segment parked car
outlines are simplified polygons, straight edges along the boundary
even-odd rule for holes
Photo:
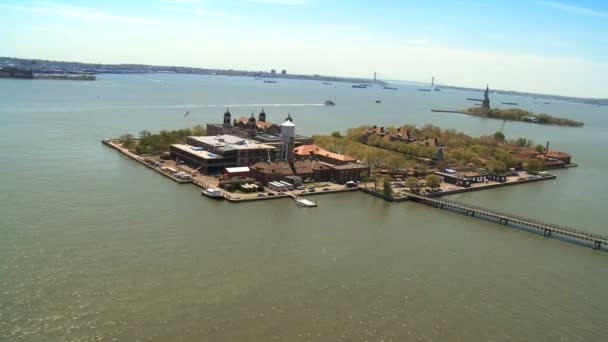
[[[323,188],[323,191],[330,191],[330,189],[328,188]]]
[[[257,196],[258,197],[266,197],[266,195],[262,193],[258,193]]]
[[[275,196],[275,193],[271,192],[270,193],[269,191],[268,196]]]

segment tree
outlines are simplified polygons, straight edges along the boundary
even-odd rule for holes
[[[501,132],[499,131],[494,134],[494,139],[499,143],[503,143],[505,140],[505,135]]]
[[[545,148],[544,146],[539,144],[539,145],[536,146],[535,149],[537,152],[542,153],[544,152]]]
[[[440,180],[439,176],[438,176],[434,174],[428,174],[425,179],[426,181],[426,185],[431,188],[436,189],[434,188],[439,188],[441,184],[441,180]]]
[[[341,133],[339,131],[335,131],[331,133],[332,137],[339,138],[341,137]]]
[[[529,173],[533,174],[538,172],[544,170],[545,166],[543,162],[541,160],[537,159],[531,159],[529,160],[528,160],[525,166],[525,169],[527,173]]]
[[[526,147],[528,144],[528,139],[524,138],[518,138],[516,142],[517,146],[520,147]]]
[[[418,179],[412,176],[411,176],[407,178],[404,183],[404,186],[410,188],[410,190],[414,191],[418,189],[419,186]]]
[[[383,195],[388,198],[391,198],[393,194],[392,186],[388,177],[385,177],[383,183]]]
[[[134,139],[133,135],[129,134],[125,134],[119,137],[119,141],[123,147],[127,148],[128,149],[132,147],[134,143]]]
[[[487,166],[491,171],[499,173],[505,173],[508,169],[506,164],[500,160],[492,159],[487,162]]]
[[[206,129],[201,125],[195,125],[191,130],[191,134],[195,136],[202,136],[206,135]]]

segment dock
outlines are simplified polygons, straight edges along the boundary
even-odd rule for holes
[[[469,204],[452,200],[432,198],[411,193],[407,195],[409,200],[432,206],[436,208],[446,209],[463,214],[468,216],[484,218],[506,226],[511,226],[521,228],[539,233],[546,237],[551,237],[555,235],[580,244],[590,246],[596,250],[608,247],[608,236],[582,231],[574,228],[553,224],[530,218],[520,216]]]

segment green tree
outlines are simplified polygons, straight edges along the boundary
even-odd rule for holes
[[[119,141],[123,147],[127,148],[128,149],[132,148],[134,144],[134,139],[133,135],[129,134],[125,134],[119,137]]]
[[[332,137],[339,138],[341,137],[341,133],[338,131],[333,131],[331,135]]]
[[[541,160],[537,159],[532,159],[528,160],[525,166],[526,173],[527,172],[533,174],[538,172],[544,170],[545,166],[543,162]]]
[[[388,198],[391,198],[393,194],[393,190],[391,185],[390,180],[387,176],[383,181],[383,195]]]
[[[410,190],[414,191],[418,189],[419,188],[419,184],[418,179],[412,176],[411,176],[405,179],[404,186],[410,188]]]
[[[425,178],[427,186],[434,189],[440,187],[441,183],[440,177],[434,174],[428,174]]]
[[[503,143],[505,140],[505,135],[501,132],[499,131],[494,134],[494,139],[499,143]]]
[[[544,146],[539,144],[539,145],[536,146],[535,149],[537,152],[542,153],[544,152],[545,148]]]
[[[206,128],[205,128],[201,125],[195,125],[191,130],[191,135],[198,136],[202,136],[206,135]]]
[[[528,139],[524,138],[518,138],[516,142],[517,146],[520,147],[526,147],[528,144]]]
[[[508,169],[506,164],[500,160],[492,159],[487,162],[487,166],[491,171],[499,173],[505,173]]]

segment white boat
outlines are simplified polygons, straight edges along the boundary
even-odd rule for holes
[[[222,192],[218,189],[213,188],[209,188],[201,191],[201,194],[211,198],[218,199],[223,199],[224,197]]]
[[[317,205],[315,202],[299,197],[295,197],[296,204],[299,206],[304,207],[317,207]]]

